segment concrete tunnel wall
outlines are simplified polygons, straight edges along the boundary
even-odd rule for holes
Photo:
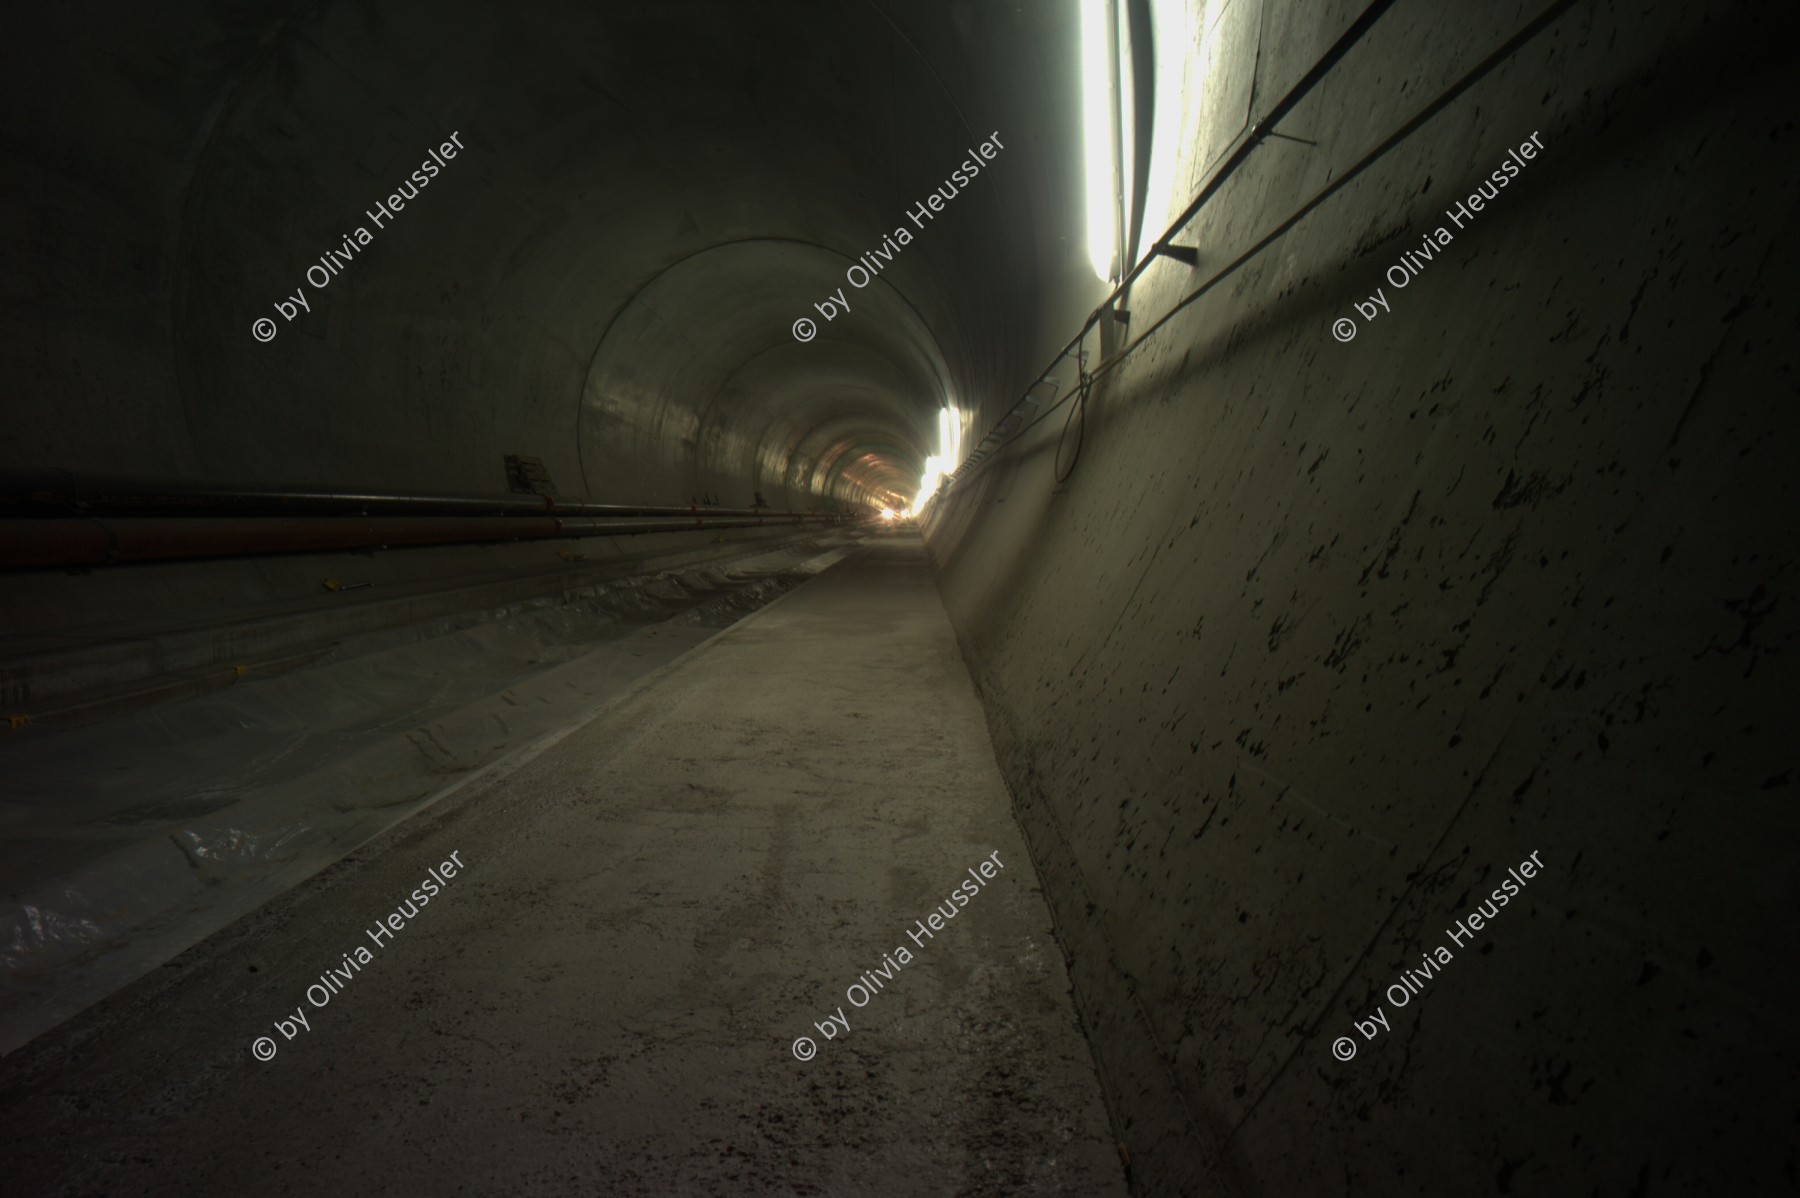
[[[104,15],[45,6],[19,17],[32,54],[14,65],[19,127],[5,158],[14,181],[4,389],[12,397],[0,468],[46,466],[197,478],[489,492],[504,490],[503,454],[541,457],[560,493],[607,501],[680,504],[708,492],[741,507],[759,490],[775,508],[909,499],[934,442],[938,407],[1017,389],[1099,289],[1061,238],[1067,213],[1041,196],[1080,194],[1061,135],[1074,121],[1066,86],[1070,19],[996,8],[957,18],[855,5],[533,5],[529,21],[511,7],[472,3],[322,3],[278,9],[113,5]],[[991,131],[1004,155],[922,230],[904,218]],[[456,133],[463,148],[391,219],[367,215]],[[845,269],[903,225],[916,237],[863,291],[845,285]],[[319,288],[304,273],[332,250],[349,259]],[[853,309],[828,323],[812,305],[841,287]],[[252,321],[268,317],[278,330],[267,345],[252,338]],[[805,315],[821,327],[809,345],[789,331]]]
[[[1784,475],[1793,346],[1777,281],[1791,277],[1792,103],[1739,6],[1665,4],[1646,14],[1597,0],[1574,9],[1314,214],[1153,333],[1090,396],[1075,453],[1062,406],[937,502],[926,535],[1053,907],[1135,1181],[1148,1192],[1309,1193],[1325,1170],[1350,1193],[1556,1192],[1566,1175],[1698,1191],[1724,1156],[1750,1191],[1789,1177],[1795,1043],[1775,1018],[1795,967],[1765,954],[1793,919],[1792,766],[1775,666],[1795,635],[1780,593],[1798,504]],[[541,456],[562,493],[629,502],[872,502],[915,481],[946,397],[991,427],[1102,293],[1082,259],[1071,13],[1053,5],[749,5],[593,5],[322,4],[271,14],[188,4],[26,12],[9,171],[3,466],[496,492],[503,453]],[[1537,11],[1517,2],[1457,10],[1403,0],[1302,109],[1189,231],[1201,265],[1158,264],[1130,294],[1134,337],[1463,74]],[[1181,159],[1151,210],[1177,209],[1242,130],[1314,62],[1361,5],[1217,0],[1191,6]],[[1506,869],[1536,850],[1546,867],[1517,906],[1393,1018],[1409,1021],[1341,1065],[1329,1049]],[[807,346],[787,331],[991,129],[1004,155]],[[1348,346],[1328,331],[1499,159],[1536,130],[1545,152]],[[467,148],[290,323],[271,306],[454,130]],[[165,568],[98,582],[116,604],[181,592],[197,572]]]
[[[1579,5],[1315,212],[1153,333],[1095,389],[1076,423],[1064,405],[956,484],[928,521],[929,543],[1064,938],[1077,990],[1138,1181],[1165,1193],[1772,1193],[1793,1185],[1796,1043],[1788,1021],[1795,908],[1794,707],[1778,663],[1795,650],[1793,429],[1794,97],[1784,61],[1748,52],[1758,29],[1739,7]],[[1535,15],[1519,4],[1456,13],[1404,3],[1281,128],[1297,138],[1268,145],[1182,240],[1203,247],[1198,268],[1159,263],[1130,296],[1134,337],[1318,192]],[[1223,20],[1262,26],[1254,98],[1210,113],[1227,139],[1286,90],[1362,6],[1232,3]],[[1460,231],[1443,215],[1535,132],[1545,149]],[[1367,321],[1350,307],[1440,225],[1455,238]],[[1465,945],[1449,932],[1533,853],[1543,871]],[[1415,996],[1402,980],[1430,952],[1436,970]],[[1340,317],[1357,320],[1352,344],[1332,339]]]

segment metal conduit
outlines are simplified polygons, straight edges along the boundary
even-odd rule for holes
[[[0,570],[89,567],[135,563],[290,553],[338,552],[438,545],[466,544],[833,523],[840,518],[826,515],[775,515],[751,518],[741,517],[634,520],[544,517],[229,517],[168,517],[0,519]]]
[[[829,513],[774,513],[765,508],[725,508],[707,505],[661,506],[606,504],[533,494],[471,495],[335,490],[316,487],[194,482],[97,475],[81,475],[62,469],[22,473],[0,473],[0,517],[98,515],[454,515],[485,516],[556,515],[607,517],[632,517],[820,515]]]
[[[0,476],[0,569],[81,568],[121,564],[290,553],[362,551],[377,549],[839,523],[847,518],[833,513],[770,512],[765,510],[601,504],[539,496],[471,496],[333,491],[302,487],[272,489],[76,475],[62,471]]]

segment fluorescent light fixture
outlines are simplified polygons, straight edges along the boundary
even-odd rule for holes
[[[1126,95],[1126,81],[1134,79],[1135,64],[1131,44],[1127,4],[1116,0],[1112,6],[1116,22],[1114,47],[1116,56],[1113,79],[1118,101],[1116,112],[1117,150],[1116,176],[1119,212],[1123,218],[1130,213],[1133,201],[1131,186],[1135,176],[1135,105]],[[1129,228],[1122,233],[1129,235]],[[1130,264],[1118,263],[1122,267]]]
[[[928,500],[934,496],[945,475],[954,470],[961,461],[961,443],[963,415],[953,404],[940,409],[938,427],[939,453],[927,457],[918,493],[911,506],[915,513],[923,509]]]
[[[1112,282],[1117,239],[1117,165],[1115,101],[1115,57],[1112,49],[1111,0],[1081,0],[1081,38],[1084,165],[1085,170],[1087,247],[1091,265],[1100,281]]]
[[[922,511],[924,507],[934,495],[940,484],[944,473],[942,469],[942,459],[935,455],[927,457],[920,483],[920,489],[911,506],[915,512]]]
[[[1191,87],[1196,98],[1204,94],[1206,71],[1204,59],[1198,61],[1191,79],[1189,75],[1191,36],[1185,3],[1157,3],[1151,6],[1155,64],[1155,96],[1151,150],[1146,188],[1143,230],[1148,238],[1159,237],[1173,214],[1170,204],[1177,188],[1175,169],[1184,143],[1184,106],[1187,90]]]

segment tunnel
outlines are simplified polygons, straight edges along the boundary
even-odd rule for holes
[[[0,1118],[9,1195],[599,1195],[1670,1196],[1795,1192],[1800,817],[1795,800],[1797,226],[1793,13],[1740,0],[593,0],[94,3],[9,13],[0,461]]]

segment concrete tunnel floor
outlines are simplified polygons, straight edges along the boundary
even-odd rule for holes
[[[916,534],[884,537],[638,683],[551,749],[405,824],[0,1063],[0,1105],[12,1192],[175,1194],[461,1193],[1124,1194],[1123,1174],[1049,914],[995,762],[981,710]],[[917,944],[908,933],[942,906],[955,914]],[[377,941],[368,931],[396,911],[400,928]],[[440,888],[422,907],[410,895],[435,876]],[[277,1050],[265,1064],[252,1051],[260,1036]],[[817,1048],[810,1061],[794,1055],[802,1035]]]

